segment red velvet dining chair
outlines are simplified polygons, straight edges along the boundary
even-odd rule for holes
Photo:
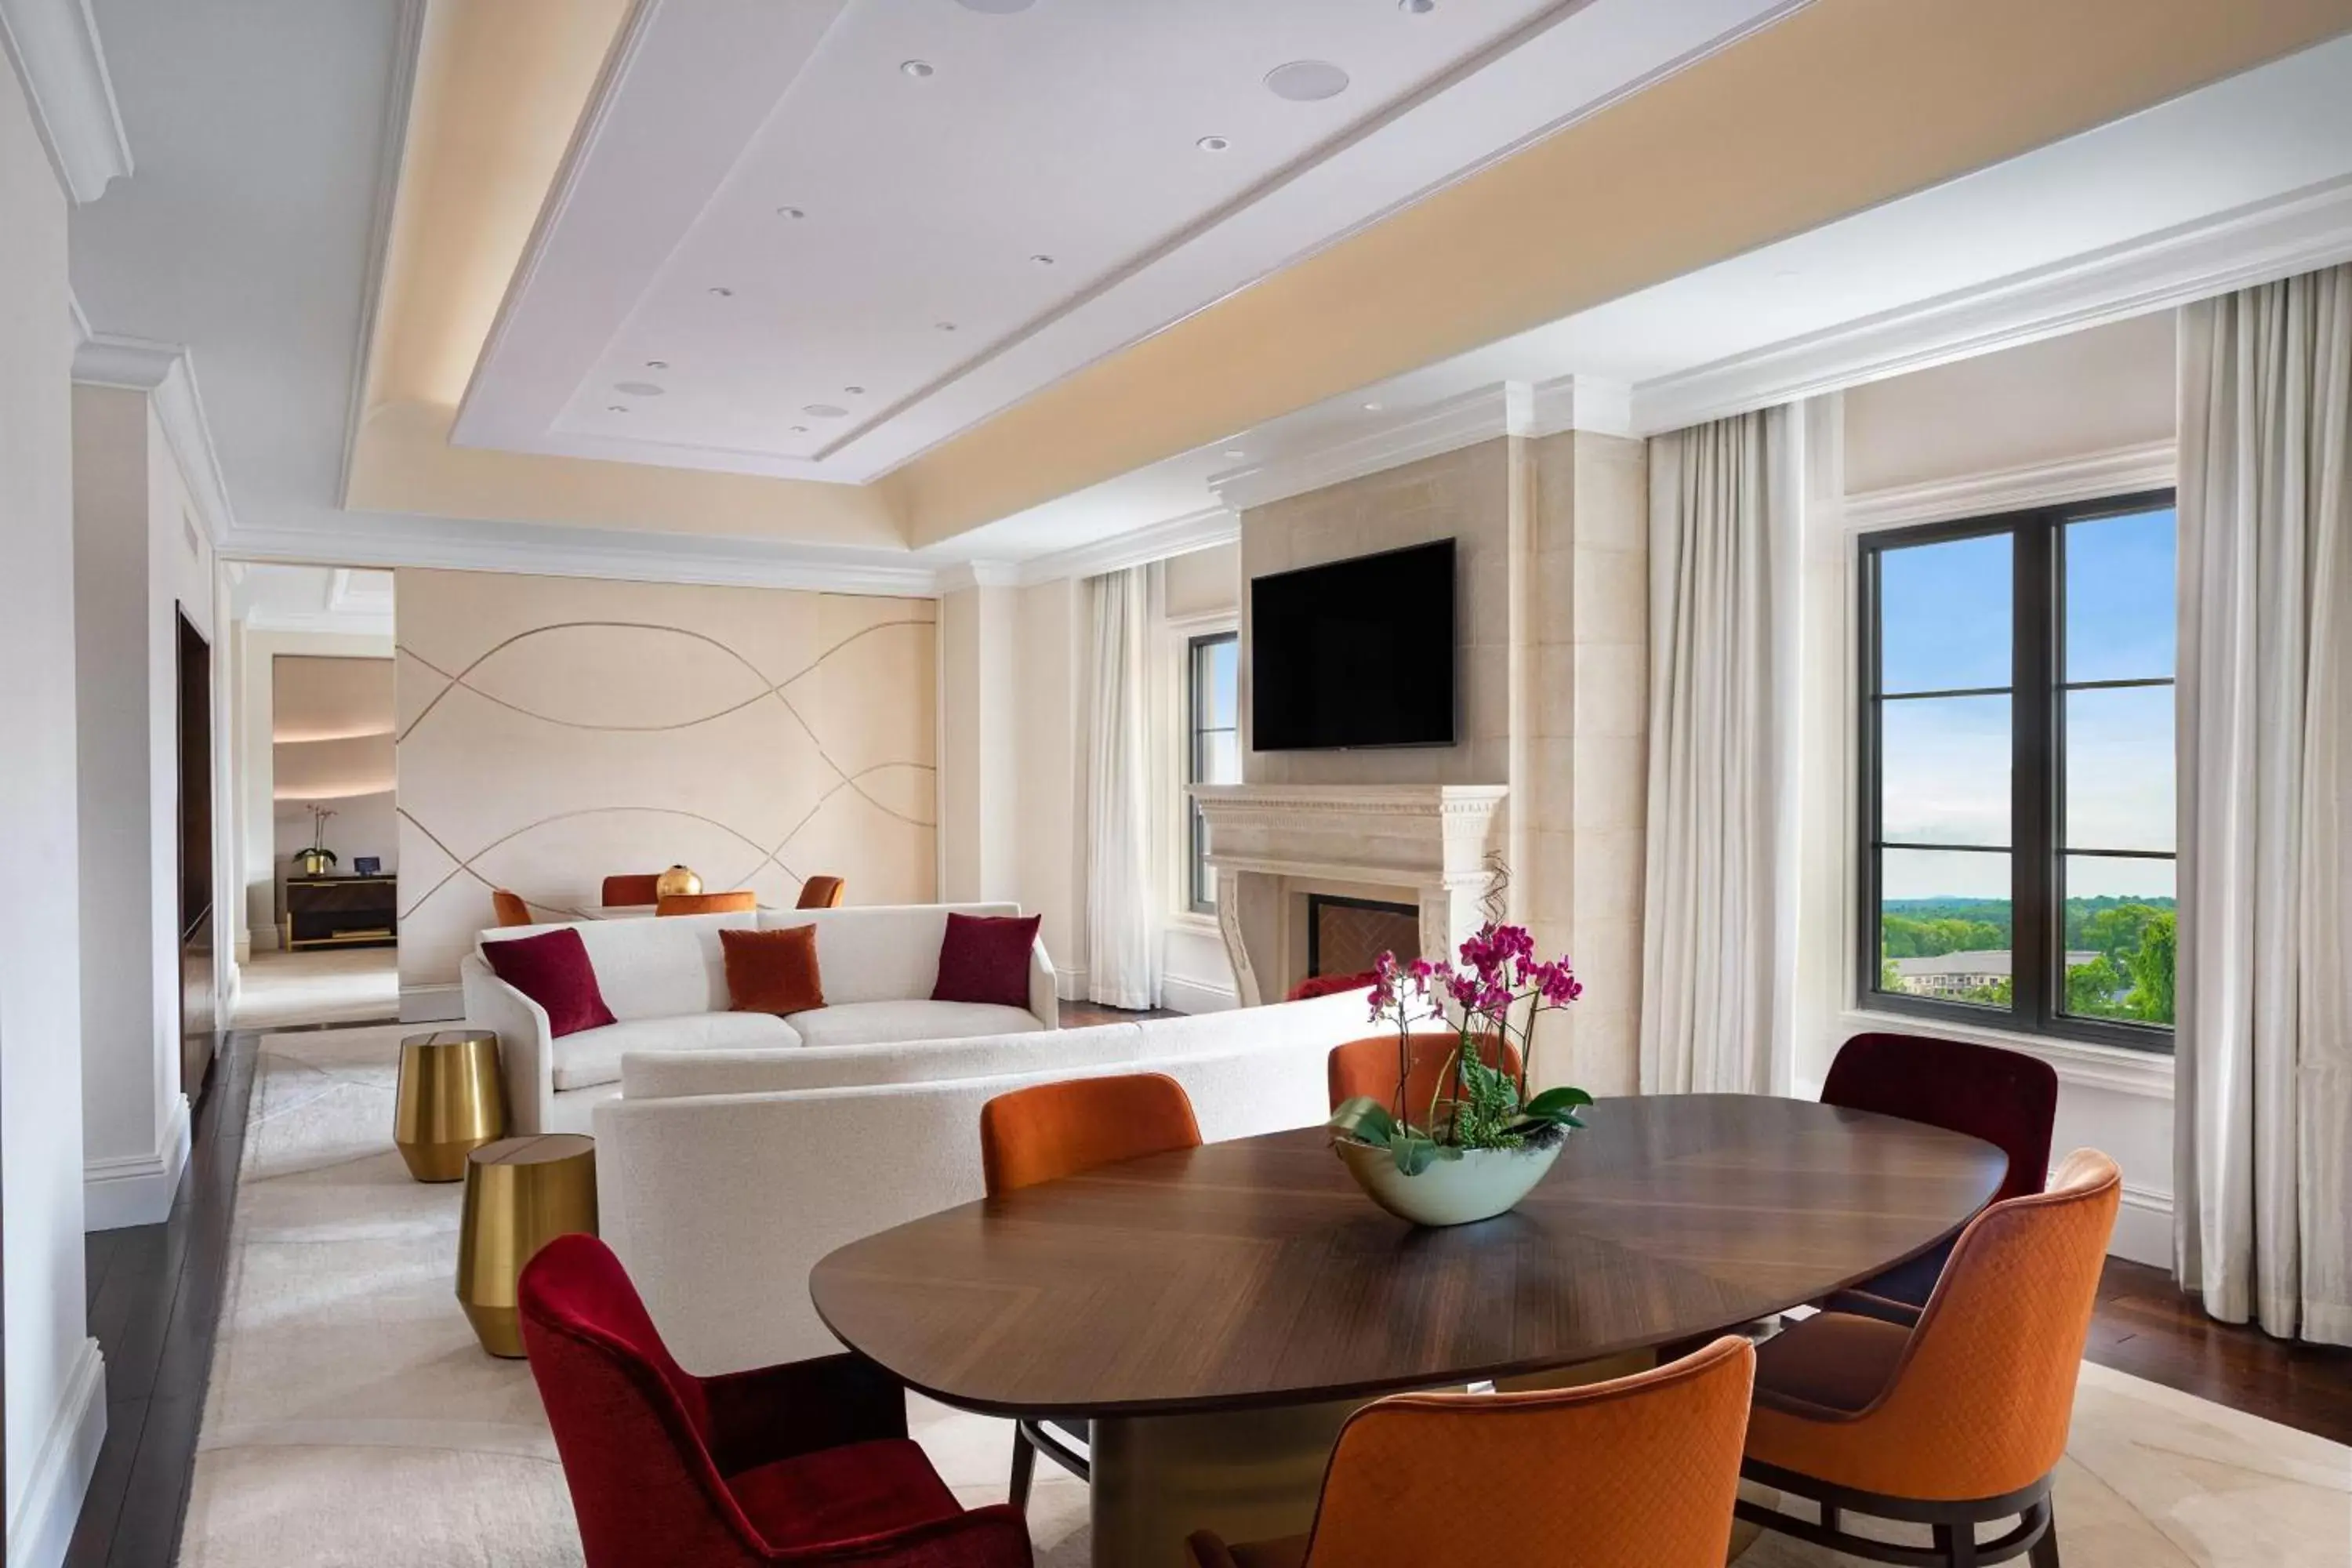
[[[688,1374],[668,1353],[617,1258],[594,1237],[570,1234],[547,1243],[523,1269],[518,1287],[521,1334],[573,1501],[586,1568],[737,1568],[760,1563],[859,1564],[863,1568],[1029,1568],[1033,1554],[1022,1515],[1005,1504],[964,1510],[907,1434],[903,1389],[870,1362],[846,1354],[707,1378]]]
[[[2009,1157],[2008,1173],[1993,1202],[2040,1194],[2046,1186],[2057,1097],[2057,1078],[2051,1065],[2017,1051],[1932,1037],[1874,1032],[1853,1036],[1841,1048],[1822,1088],[1822,1103],[1893,1116],[1972,1136],[2000,1147]],[[1953,1245],[1948,1241],[1832,1299],[1832,1306],[1902,1323],[1915,1320],[1934,1289]]]

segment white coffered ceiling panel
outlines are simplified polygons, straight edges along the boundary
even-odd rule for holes
[[[456,429],[461,444],[777,475],[866,481],[1076,370],[1790,9],[1796,0],[1441,0],[1427,10],[1381,0],[646,0],[617,48],[483,354]],[[1280,68],[1302,62],[1305,88],[1328,96],[1285,96]]]

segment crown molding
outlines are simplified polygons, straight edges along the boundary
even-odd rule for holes
[[[770,540],[379,513],[339,513],[331,527],[240,527],[221,547],[223,553],[241,560],[300,564],[499,572],[671,584],[778,588],[886,596],[935,597],[940,591],[940,572],[898,552],[789,543]]]
[[[23,82],[31,113],[63,190],[78,205],[97,200],[113,179],[129,177],[133,172],[132,157],[89,0],[0,0],[0,42]]]
[[[2327,182],[1979,286],[1640,384],[1632,397],[1632,429],[1643,435],[1661,432],[2078,331],[2312,269],[2352,257],[2352,176]]]
[[[416,71],[421,54],[425,0],[399,0],[392,72],[382,126],[361,300],[347,393],[343,435],[339,455],[335,495],[340,503],[348,500],[352,462],[366,408],[366,395],[401,178],[404,166],[406,139]]]
[[[2166,440],[2032,465],[1850,494],[1843,501],[1843,523],[1848,530],[1862,531],[1984,516],[2171,487],[2177,480],[2178,444]]]
[[[1622,437],[1633,436],[1632,385],[1624,382],[1572,374],[1534,384],[1530,425],[1522,434],[1538,437],[1574,430]]]
[[[191,500],[197,523],[216,551],[235,532],[235,521],[205,409],[191,350],[182,345],[97,332],[87,333],[75,350],[71,377],[76,383],[139,391],[147,394]]]
[[[390,639],[395,631],[394,614],[390,612],[357,612],[325,610],[301,611],[257,606],[239,617],[249,629],[261,632],[309,635],[360,636]]]
[[[1237,513],[1507,435],[1526,433],[1534,424],[1534,391],[1524,382],[1503,382],[1355,427],[1339,439],[1294,447],[1276,437],[1277,452],[1260,461],[1211,476],[1208,485],[1224,507]]]
[[[1020,584],[1021,578],[1018,567],[1011,563],[997,561],[953,562],[937,568],[936,578],[938,589],[941,594],[979,588],[1012,587]]]
[[[1218,505],[1103,540],[1030,558],[1019,565],[1019,582],[1028,584],[1102,574],[1233,542],[1240,538],[1240,519],[1235,510]]]

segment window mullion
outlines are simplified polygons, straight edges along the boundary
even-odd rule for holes
[[[2012,1015],[2020,1028],[2041,1029],[2057,1011],[2051,990],[2056,942],[2056,760],[2060,750],[2055,634],[2061,614],[2054,522],[2047,517],[2021,522],[2015,532],[2014,668],[2012,785]]]

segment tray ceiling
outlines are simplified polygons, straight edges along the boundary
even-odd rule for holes
[[[485,349],[454,430],[460,445],[795,478],[866,482],[1037,390],[1789,10],[1792,0],[1441,1],[1425,10],[1392,0],[1192,0],[1181,5],[1076,0],[666,0],[642,5],[617,45]]]

